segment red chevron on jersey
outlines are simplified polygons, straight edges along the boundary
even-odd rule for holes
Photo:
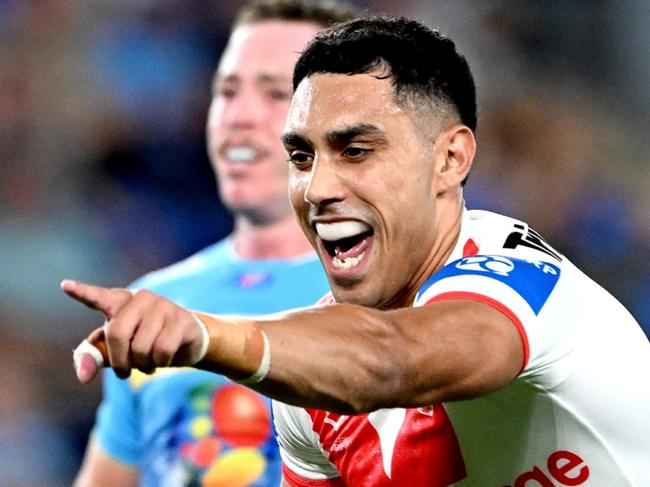
[[[463,257],[467,257],[475,255],[477,255],[479,251],[479,248],[473,239],[468,239],[464,245],[463,250]]]
[[[339,415],[318,410],[306,410],[312,420],[314,432],[318,434],[322,447],[328,454],[328,458],[336,467],[342,478],[348,486],[392,487],[410,485],[425,485],[429,487],[440,487],[449,485],[464,478],[466,473],[458,442],[446,413],[441,405],[412,409],[386,409],[356,416]],[[413,461],[414,457],[427,461]]]
[[[326,294],[320,298],[316,304],[317,305],[319,306],[324,305],[336,304],[336,301],[331,291]]]

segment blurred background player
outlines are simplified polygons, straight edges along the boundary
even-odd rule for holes
[[[137,280],[131,287],[150,289],[192,309],[229,314],[264,314],[315,303],[328,289],[319,260],[297,224],[287,196],[287,158],[279,140],[292,94],[291,71],[300,51],[321,28],[351,17],[354,11],[346,6],[287,0],[270,0],[250,3],[240,13],[214,78],[212,99],[207,122],[208,151],[216,174],[222,201],[234,214],[234,232],[228,237],[185,260]],[[272,429],[269,400],[214,374],[188,369],[177,369],[148,375],[136,373],[127,380],[119,380],[111,370],[104,377],[104,396],[76,486],[183,485],[277,485],[280,477],[280,461]]]

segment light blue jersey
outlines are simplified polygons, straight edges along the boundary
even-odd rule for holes
[[[134,371],[129,379],[120,381],[109,368],[104,373],[104,398],[99,409],[93,437],[111,457],[139,470],[141,485],[154,487],[175,486],[278,486],[281,473],[281,465],[272,425],[269,400],[216,374],[188,368],[169,368],[147,375]],[[189,309],[218,314],[259,315],[313,304],[329,290],[320,262],[315,254],[287,260],[244,260],[235,255],[231,240],[226,239],[172,266],[150,274],[135,282],[130,288],[145,288],[164,296]]]

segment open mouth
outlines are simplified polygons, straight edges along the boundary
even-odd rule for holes
[[[316,230],[322,241],[323,247],[330,257],[330,261],[333,267],[338,270],[352,270],[358,268],[361,264],[366,254],[369,247],[371,238],[374,232],[371,227],[364,223],[357,221],[348,220],[339,222],[329,223],[316,223]]]

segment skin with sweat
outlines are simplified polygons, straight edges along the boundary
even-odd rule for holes
[[[291,201],[303,230],[319,253],[329,277],[332,290],[338,301],[385,309],[410,305],[417,290],[431,273],[447,259],[459,230],[462,208],[460,191],[452,191],[443,169],[446,162],[445,148],[450,133],[426,132],[416,125],[411,114],[394,104],[392,84],[370,73],[352,76],[333,74],[318,74],[304,80],[298,87],[285,129],[285,142],[285,147],[290,156],[290,191]],[[342,270],[335,268],[314,227],[315,222],[338,222],[347,220],[361,221],[372,229],[368,250],[355,268]]]

